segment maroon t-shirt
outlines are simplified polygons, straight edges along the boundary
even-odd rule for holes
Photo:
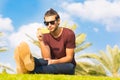
[[[52,60],[53,59],[58,59],[66,56],[66,48],[75,48],[76,47],[75,42],[75,35],[73,31],[67,28],[63,28],[63,32],[62,33],[58,38],[54,38],[51,34],[47,33],[49,34],[44,34],[44,43],[48,45],[49,45],[51,53]],[[76,66],[75,60],[73,55],[73,59],[71,63],[75,64]]]

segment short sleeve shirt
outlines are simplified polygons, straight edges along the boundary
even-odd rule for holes
[[[44,34],[44,38],[43,36],[44,40],[44,43],[50,47],[51,55],[52,59],[58,59],[66,56],[66,48],[75,48],[76,47],[75,42],[75,35],[73,31],[67,28],[63,28],[62,34],[57,38],[54,38],[51,34],[47,33],[49,34]],[[75,61],[74,57],[73,55],[73,59],[71,63],[76,64]]]

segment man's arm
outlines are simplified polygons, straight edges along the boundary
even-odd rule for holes
[[[74,56],[74,48],[68,49],[70,48],[66,48],[66,56],[59,59],[54,59],[48,60],[48,64],[53,64],[62,63],[71,62]]]
[[[46,59],[51,59],[50,50],[49,46],[47,45],[45,45],[43,41],[38,42],[40,43],[41,53],[43,58]]]
[[[45,59],[47,58],[48,59],[52,58],[51,57],[50,53],[50,49],[48,45],[45,45],[43,39],[43,35],[40,30],[40,28],[38,28],[37,33],[37,38],[38,38],[41,50],[42,57]]]

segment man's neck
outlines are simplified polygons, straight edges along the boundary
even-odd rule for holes
[[[63,28],[59,27],[56,29],[57,30],[51,33],[54,38],[58,38],[62,33]]]

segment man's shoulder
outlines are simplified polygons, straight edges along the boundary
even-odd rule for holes
[[[68,28],[64,27],[64,29],[63,27],[64,33],[73,34],[74,34],[74,31]]]
[[[73,32],[73,30],[69,28],[65,27],[62,28],[67,31]]]
[[[44,39],[45,38],[49,38],[50,37],[50,33],[45,33],[47,34],[43,34]]]

